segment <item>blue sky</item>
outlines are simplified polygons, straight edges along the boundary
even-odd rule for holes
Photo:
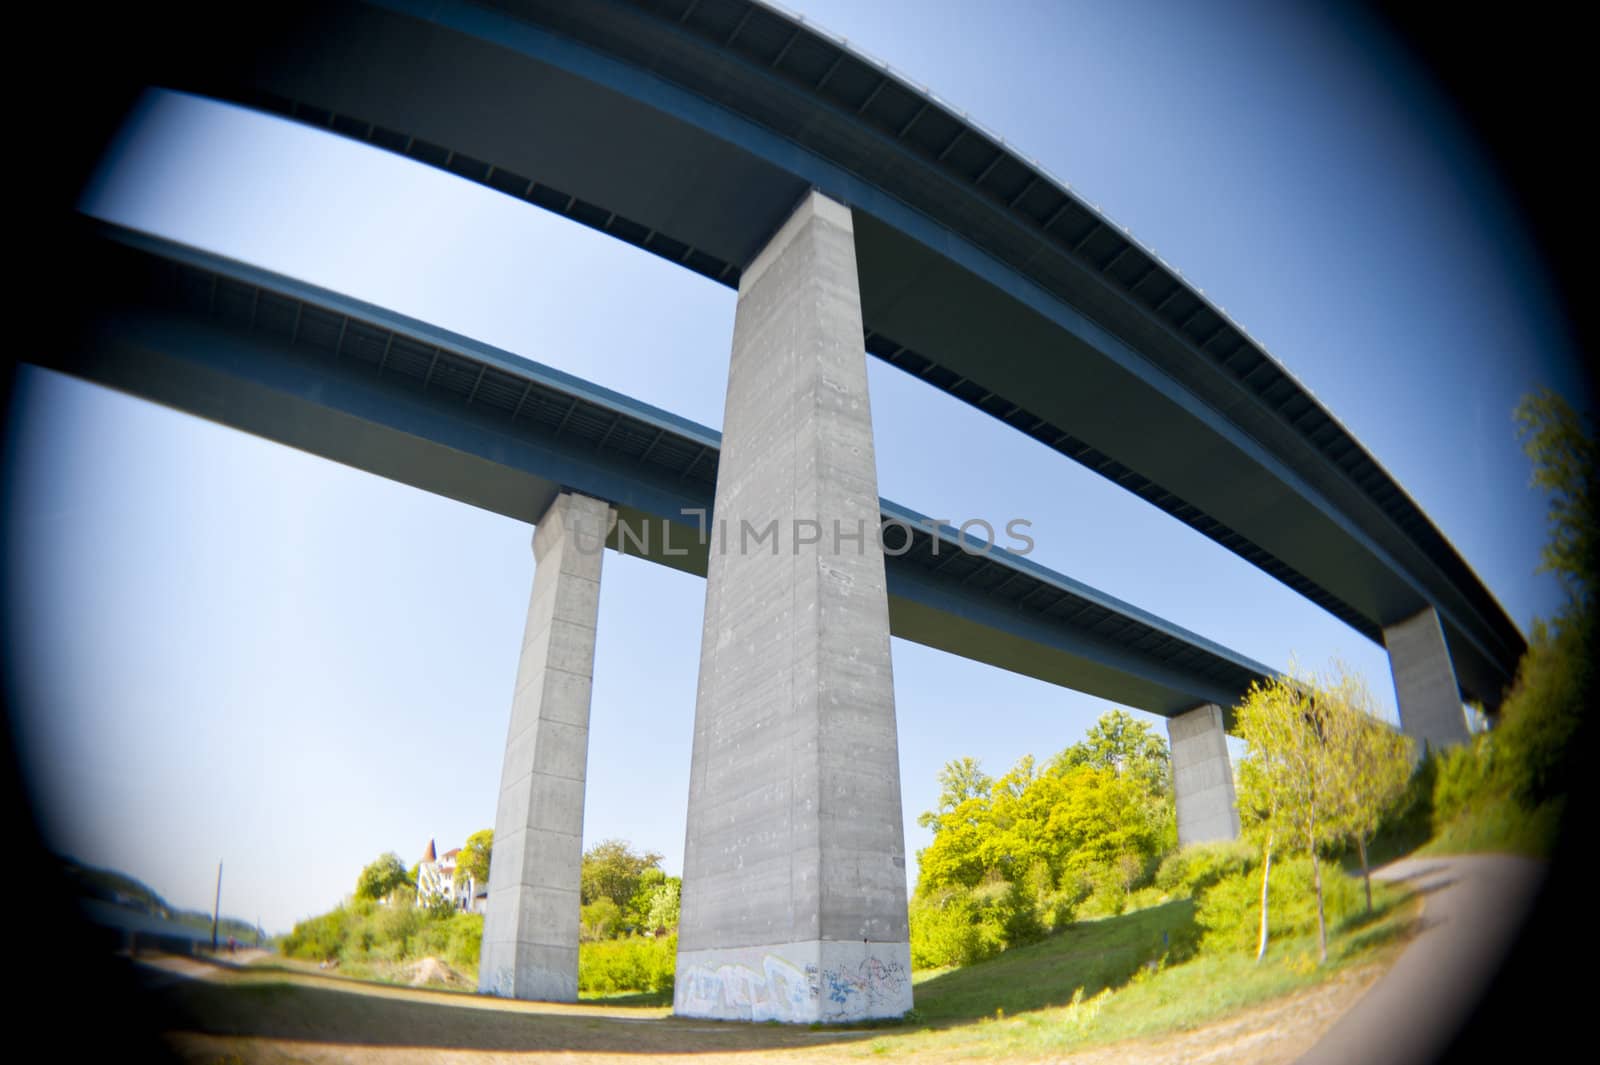
[[[8,561],[23,697],[17,729],[47,835],[60,850],[136,874],[179,905],[208,908],[217,860],[227,862],[223,909],[276,930],[337,903],[366,862],[389,849],[414,862],[432,837],[444,848],[491,824],[531,570],[530,527],[41,370],[22,371],[11,410],[14,554]],[[1517,397],[1543,383],[1574,393],[1578,374],[1541,266],[1443,102],[1370,35],[1289,5],[1160,3],[972,5],[821,0],[800,10],[1004,135],[1183,271],[1319,396],[1415,497],[1522,626],[1557,605],[1555,582],[1533,574],[1545,521],[1510,419]],[[201,100],[152,95],[81,205],[83,210],[349,293],[544,362],[712,426],[720,426],[734,293],[659,259],[462,180],[317,131]],[[1266,663],[1321,666],[1337,655],[1363,671],[1389,716],[1394,695],[1383,651],[1229,553],[1090,473],[875,360],[868,360],[882,494],[930,515],[1032,520],[1037,560]],[[622,836],[680,871],[703,581],[613,554],[605,561],[590,747],[586,841]],[[1108,703],[895,640],[893,649],[908,849],[927,844],[914,818],[937,799],[936,771],[947,759],[972,754],[997,774],[1028,752],[1043,757],[1078,739]]]

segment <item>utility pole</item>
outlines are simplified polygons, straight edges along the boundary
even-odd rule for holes
[[[223,862],[219,860],[214,908],[212,931],[212,947],[213,955],[217,954],[218,944],[218,928],[220,909],[220,890]]]

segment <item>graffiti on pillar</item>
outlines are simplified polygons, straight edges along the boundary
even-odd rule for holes
[[[818,994],[818,975],[816,967],[808,965],[803,969],[776,955],[769,954],[763,957],[760,971],[741,965],[724,964],[715,968],[703,965],[693,966],[678,978],[684,987],[683,1004],[689,1012],[757,1021],[806,1021],[815,1019],[814,1003]]]
[[[823,1017],[858,1017],[890,1012],[901,1006],[910,1004],[905,997],[910,981],[906,968],[899,963],[869,956],[854,967],[829,968],[821,973],[824,992]]]
[[[815,964],[801,967],[776,954],[765,954],[759,970],[743,964],[692,965],[678,976],[680,1010],[690,1014],[743,1020],[804,1022],[855,1019],[866,1016],[883,1016],[901,1012],[909,1006],[910,976],[904,964],[870,956],[853,965],[841,965],[820,970]]]

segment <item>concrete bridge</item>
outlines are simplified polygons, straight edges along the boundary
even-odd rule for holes
[[[481,987],[516,997],[575,998],[578,876],[589,688],[603,543],[708,577],[691,780],[676,1009],[685,1015],[809,1021],[897,1015],[911,1006],[890,632],[1168,716],[1183,841],[1236,833],[1224,710],[1265,668],[1006,551],[962,552],[958,536],[878,497],[864,353],[883,358],[1115,481],[1244,557],[1390,649],[1403,728],[1438,744],[1463,738],[1462,697],[1495,707],[1525,644],[1513,623],[1425,515],[1332,416],[1248,336],[1155,257],[1002,140],[896,75],[799,21],[748,0],[533,0],[492,4],[390,0],[253,11],[258,37],[152,74],[153,82],[241,101],[378,145],[560,213],[739,289],[722,436],[554,371],[282,278],[126,234],[83,232],[84,262],[99,264],[79,342],[54,359],[60,368],[535,524],[535,577],[504,762]],[[778,530],[773,541],[726,551],[689,534],[692,511],[715,529]],[[649,546],[628,539],[643,519],[670,531]]]

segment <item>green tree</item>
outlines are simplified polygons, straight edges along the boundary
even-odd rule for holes
[[[972,800],[988,800],[994,782],[981,769],[979,761],[969,756],[949,761],[940,771],[938,777],[941,788],[941,794],[936,811],[926,811],[919,815],[918,824],[922,827],[931,829],[936,833],[940,830],[942,817]]]
[[[648,905],[643,927],[651,933],[675,932],[678,927],[681,907],[681,879],[676,877],[667,877],[649,892]]]
[[[1596,560],[1597,480],[1597,444],[1591,425],[1560,396],[1547,388],[1524,397],[1513,413],[1526,452],[1533,463],[1532,483],[1548,493],[1549,542],[1542,549],[1539,571],[1556,573],[1580,612],[1592,607]]]
[[[1367,909],[1371,913],[1372,897],[1367,846],[1386,816],[1406,792],[1413,764],[1413,742],[1375,716],[1375,704],[1363,679],[1338,662],[1333,673],[1318,691],[1336,780],[1331,815],[1344,837],[1356,843],[1362,867]]]
[[[1064,750],[1055,761],[1071,766],[1085,765],[1111,771],[1120,777],[1132,778],[1153,795],[1162,796],[1170,792],[1170,764],[1167,744],[1147,723],[1139,721],[1126,711],[1115,709],[1103,714],[1080,742]]]
[[[1329,742],[1342,726],[1336,719],[1335,701],[1318,697],[1318,687],[1313,678],[1295,675],[1291,666],[1291,675],[1254,683],[1236,714],[1237,734],[1246,742],[1252,767],[1240,774],[1239,786],[1247,791],[1241,805],[1255,813],[1269,852],[1274,841],[1290,842],[1311,855],[1316,896],[1320,958],[1326,962],[1326,923],[1320,860],[1320,851],[1343,836],[1340,768]],[[1265,899],[1269,861],[1263,861],[1263,895]]]
[[[484,829],[470,835],[457,856],[453,882],[458,885],[465,884],[470,876],[477,884],[486,884],[488,880],[493,841],[493,829]]]
[[[365,867],[359,875],[355,893],[357,898],[372,900],[386,899],[402,886],[414,886],[414,881],[401,859],[393,852],[387,852]]]
[[[609,839],[596,844],[583,854],[580,883],[582,904],[588,905],[602,898],[610,898],[620,914],[624,915],[644,873],[659,866],[662,855],[652,852],[636,855],[628,841]]]

